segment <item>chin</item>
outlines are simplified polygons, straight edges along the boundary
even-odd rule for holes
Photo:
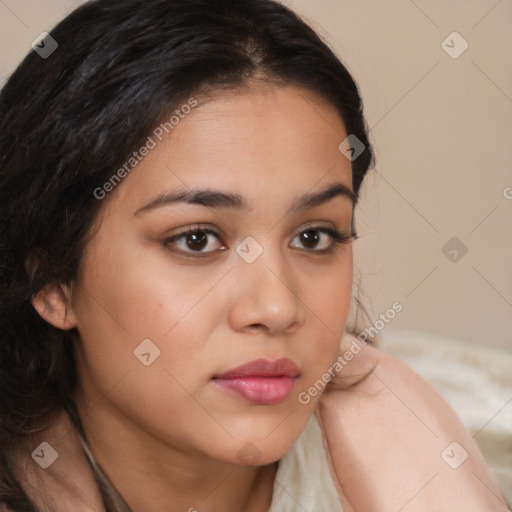
[[[230,439],[229,444],[223,452],[223,459],[231,454],[228,461],[238,465],[261,466],[273,463],[282,458],[291,448],[302,432],[306,423],[309,418],[309,414],[296,415],[285,410],[278,414],[274,414],[269,418],[253,418],[237,424],[237,435]]]

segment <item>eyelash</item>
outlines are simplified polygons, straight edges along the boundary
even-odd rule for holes
[[[326,234],[331,237],[332,243],[328,248],[319,250],[303,248],[302,250],[315,254],[330,254],[335,250],[336,246],[348,243],[352,239],[358,239],[357,234],[354,232],[349,235],[333,228],[322,226],[309,226],[297,233],[293,239],[308,231],[315,231]],[[170,244],[185,238],[189,235],[200,233],[209,234],[214,236],[222,243],[219,233],[211,229],[199,225],[192,226],[162,241],[166,247]],[[209,251],[187,251],[180,249],[174,249],[174,252],[178,252],[186,257],[199,258],[219,252],[219,250]]]

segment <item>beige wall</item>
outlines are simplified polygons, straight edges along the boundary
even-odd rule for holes
[[[512,348],[512,187],[512,145],[512,4],[508,2],[473,0],[398,1],[294,0],[289,5],[312,21],[332,44],[358,81],[362,90],[372,139],[377,152],[377,164],[358,212],[362,239],[357,242],[360,267],[375,317],[385,312],[394,301],[402,302],[404,309],[389,325],[420,330],[486,344]],[[455,30],[468,42],[468,49],[454,60],[440,45]],[[469,250],[458,262],[451,262],[441,250],[452,237],[457,237]],[[446,42],[457,50],[458,41]]]
[[[357,214],[361,239],[356,242],[356,258],[368,296],[365,300],[376,318],[398,300],[404,310],[389,323],[394,327],[415,329],[485,344],[512,348],[512,65],[512,3],[505,1],[485,0],[286,0],[287,4],[306,17],[332,45],[360,84],[377,157],[377,168],[370,174]],[[3,0],[0,4],[0,74],[5,78],[28,49],[33,39],[80,2],[49,0]],[[457,59],[450,57],[440,45],[454,31],[458,31],[470,46]],[[452,237],[457,237],[469,251],[457,262],[450,261],[441,250]],[[459,41],[448,38],[447,43],[455,53],[461,47]]]

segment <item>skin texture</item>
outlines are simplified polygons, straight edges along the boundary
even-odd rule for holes
[[[34,302],[41,314],[57,327],[78,329],[78,366],[81,388],[77,401],[90,447],[116,488],[135,511],[180,510],[267,510],[270,503],[276,461],[284,455],[300,434],[317,401],[302,406],[296,398],[330,367],[336,356],[348,312],[352,281],[352,243],[335,244],[329,235],[318,232],[318,246],[307,248],[299,234],[311,226],[333,228],[350,235],[353,204],[347,196],[339,196],[300,212],[290,211],[302,195],[320,192],[336,182],[351,190],[351,165],[337,147],[348,135],[334,107],[306,90],[256,83],[245,89],[204,99],[136,168],[108,198],[88,242],[77,281],[72,287],[54,286]],[[255,405],[225,392],[212,382],[212,376],[261,357],[271,360],[287,357],[298,365],[301,373],[289,398],[276,405]],[[178,189],[210,188],[243,196],[248,203],[245,209],[178,203],[135,213],[159,194]],[[178,251],[187,249],[185,241],[168,244],[164,242],[185,227],[197,224],[219,232],[220,242],[212,235],[206,249],[213,252],[195,259]],[[144,366],[133,354],[138,345],[148,337],[160,349],[160,356],[149,366]],[[248,263],[236,253],[236,247],[250,235],[264,250],[254,262]],[[245,466],[237,453],[250,441],[258,450],[258,466]],[[332,252],[322,254],[314,251],[332,246]]]
[[[507,512],[507,507],[478,447],[471,435],[441,395],[402,362],[374,347],[356,341],[362,348],[360,353],[348,363],[345,369],[348,375],[366,374],[371,369],[369,376],[353,387],[343,389],[341,379],[337,377],[332,386],[326,390],[318,404],[315,412],[321,424],[327,452],[330,458],[338,490],[345,512],[369,512],[411,510],[418,512],[478,512],[482,511]],[[349,336],[346,340],[346,346],[353,342]]]
[[[78,369],[81,386],[77,401],[89,444],[100,465],[134,512],[187,511],[261,512],[269,509],[277,462],[292,446],[312,413],[318,415],[337,491],[346,512],[417,511],[456,512],[507,511],[475,442],[442,397],[403,363],[373,347],[365,346],[353,357],[324,392],[305,403],[298,400],[352,344],[351,336],[343,336],[352,285],[352,243],[337,245],[331,254],[319,255],[301,245],[297,234],[312,225],[350,231],[353,204],[343,195],[301,213],[290,211],[301,195],[319,192],[334,182],[351,189],[351,164],[337,149],[347,133],[335,109],[323,100],[302,89],[253,83],[249,88],[198,100],[199,104],[110,194],[91,234],[77,281],[71,286],[51,284],[34,299],[34,306],[45,319],[60,329],[78,329]],[[68,418],[62,413],[48,431],[35,435],[17,459],[28,492],[45,512],[103,511],[99,494]],[[260,357],[272,360],[288,356],[302,371],[290,396],[278,405],[255,405],[219,389],[211,379],[216,374]],[[134,214],[162,192],[200,187],[240,194],[250,204],[246,210],[179,203]],[[213,236],[207,248],[217,252],[196,260],[178,254],[177,246],[164,242],[183,228],[200,223],[222,234],[220,243]],[[60,456],[46,471],[35,465],[29,455],[43,440],[50,443]],[[458,469],[450,468],[440,455],[455,440],[469,455]],[[243,260],[235,248],[250,235],[264,250],[252,264]],[[148,367],[133,355],[143,339],[151,339],[161,352]],[[252,465],[245,465],[237,454],[250,441],[258,450]],[[38,491],[52,495],[57,503],[44,508]],[[326,235],[320,245],[330,245]]]

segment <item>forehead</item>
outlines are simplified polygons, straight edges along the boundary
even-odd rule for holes
[[[281,160],[291,156],[307,155],[313,149],[328,153],[337,150],[341,137],[346,136],[345,127],[335,107],[319,96],[305,89],[292,86],[280,86],[256,83],[244,88],[225,92],[199,103],[198,107],[178,125],[169,138],[169,143],[175,147],[184,143],[198,150],[198,156],[209,149],[239,158],[264,158],[268,155]],[[222,146],[223,141],[233,143],[230,147]],[[315,152],[314,156],[318,158],[322,155]]]
[[[284,194],[298,195],[314,187],[316,183],[341,182],[351,189],[351,164],[337,148],[347,135],[343,122],[334,106],[314,93],[298,87],[254,84],[245,88],[219,93],[206,98],[196,97],[197,105],[186,114],[174,118],[174,126],[160,139],[150,134],[156,143],[149,153],[123,181],[116,195],[124,203],[140,207],[151,195],[176,187],[184,188],[197,186],[215,188],[221,187],[256,200]]]

